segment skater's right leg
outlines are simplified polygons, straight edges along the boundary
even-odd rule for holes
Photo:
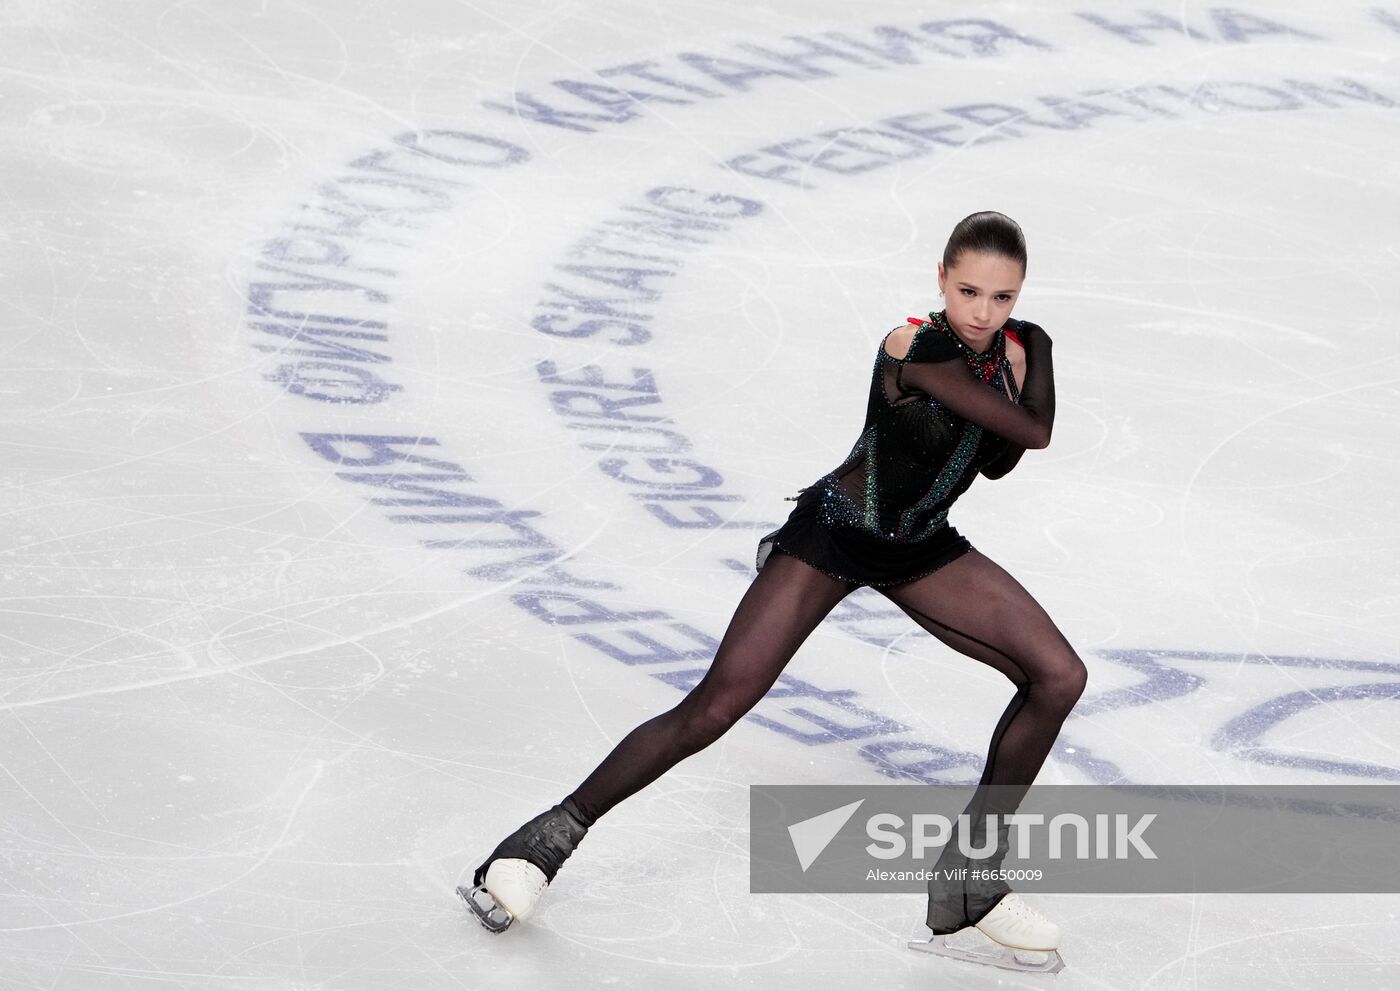
[[[718,739],[766,694],[801,644],[836,604],[859,585],[832,578],[798,559],[775,549],[740,601],[707,673],[677,706],[645,722],[629,733],[569,797],[516,830],[475,871],[473,889],[457,889],[480,920],[492,931],[501,932],[515,920],[528,918],[544,889],[598,817],[684,759]]]
[[[591,822],[657,778],[681,760],[700,751],[723,735],[767,693],[802,643],[836,605],[859,585],[834,578],[775,548],[740,601],[705,677],[673,708],[641,724],[628,734],[570,796]]]

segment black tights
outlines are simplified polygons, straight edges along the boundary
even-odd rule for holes
[[[994,730],[980,784],[1030,786],[1048,754],[1063,722],[1082,692],[1086,678],[1085,666],[1051,619],[1018,581],[992,561],[973,549],[934,573],[911,582],[877,589],[943,643],[1004,673],[1018,688]],[[575,803],[591,818],[599,817],[682,760],[714,742],[765,696],[799,647],[835,605],[858,586],[832,577],[775,548],[740,602],[706,675],[675,707],[635,727],[571,795]]]

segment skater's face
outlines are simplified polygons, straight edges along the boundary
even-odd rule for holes
[[[938,268],[939,284],[944,293],[948,321],[955,333],[974,350],[980,352],[986,350],[994,334],[1005,324],[1018,298],[1024,278],[1024,270],[1018,261],[999,254],[965,251],[952,266],[946,269],[940,260]]]

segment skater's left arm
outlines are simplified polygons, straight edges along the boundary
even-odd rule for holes
[[[998,479],[1006,475],[1016,466],[1026,449],[1020,446],[1007,442],[1004,452],[980,470],[982,475],[990,479]],[[1018,393],[1021,389],[1025,380],[1026,366],[1025,349],[1014,338],[1006,337],[1006,355],[1012,371]]]

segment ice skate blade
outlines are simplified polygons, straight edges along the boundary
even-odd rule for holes
[[[965,961],[1026,973],[1039,973],[1054,974],[1063,969],[1064,963],[1057,950],[1024,950],[1002,945],[980,934],[982,943],[969,946],[949,943],[948,935],[934,935],[930,937],[909,939],[908,948]]]
[[[456,891],[483,927],[493,933],[500,933],[509,928],[514,920],[508,911],[498,904],[487,889],[482,884],[469,889],[464,886],[458,886]]]

